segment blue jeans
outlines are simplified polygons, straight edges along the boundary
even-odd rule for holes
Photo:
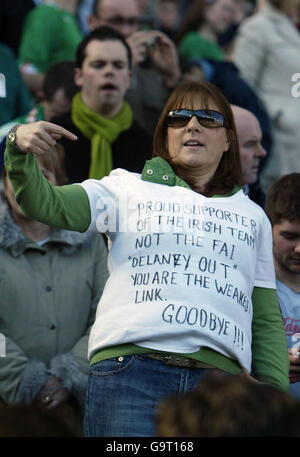
[[[85,436],[90,437],[156,437],[155,416],[155,409],[164,397],[174,394],[184,394],[197,386],[208,370],[196,368],[189,368],[167,365],[158,360],[149,359],[144,355],[134,355],[105,360],[94,364],[90,367],[85,412]]]

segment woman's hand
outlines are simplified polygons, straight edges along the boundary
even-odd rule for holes
[[[62,127],[52,123],[44,121],[35,122],[27,124],[23,124],[18,127],[16,133],[16,145],[23,153],[42,154],[46,152],[55,145],[56,141],[63,137],[74,141],[78,138],[72,133]]]

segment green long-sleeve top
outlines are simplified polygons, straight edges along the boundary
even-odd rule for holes
[[[58,187],[53,187],[44,177],[40,171],[34,156],[30,154],[24,154],[8,140],[5,155],[5,164],[8,175],[14,188],[17,201],[27,216],[53,226],[83,232],[88,229],[91,219],[91,211],[88,197],[84,188],[77,184]],[[277,298],[276,290],[258,287],[254,287],[252,295],[253,309],[252,336],[252,375],[259,380],[273,385],[285,390],[289,390],[289,362],[286,338],[282,319]],[[241,369],[236,362],[208,348],[203,347],[196,353],[185,355],[201,361],[234,374],[240,373]],[[145,352],[150,352],[145,348],[139,348],[133,344],[104,349],[93,356],[91,363],[110,357]],[[182,185],[179,178],[175,177],[174,185]]]

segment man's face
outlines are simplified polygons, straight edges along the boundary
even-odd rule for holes
[[[250,113],[242,114],[236,118],[236,123],[240,152],[243,180],[243,184],[252,184],[257,181],[259,168],[260,159],[266,155],[266,152],[261,143],[262,137],[262,133],[258,120]]]
[[[98,8],[97,16],[91,15],[89,21],[90,28],[93,30],[98,27],[105,25],[110,26],[115,29],[126,38],[127,38],[139,29],[139,12],[136,0],[102,0],[99,5]]]
[[[93,40],[86,46],[85,57],[81,69],[77,68],[75,71],[75,81],[77,85],[81,87],[81,92],[83,101],[90,109],[94,111],[107,117],[112,117],[120,111],[123,102],[124,96],[130,84],[130,73],[127,52],[123,43],[117,40],[103,41]]]
[[[285,219],[281,222],[273,225],[273,250],[275,265],[277,264],[283,271],[295,274],[300,274],[300,220],[290,222]]]

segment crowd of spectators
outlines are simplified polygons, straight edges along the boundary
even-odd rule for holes
[[[67,418],[66,425],[79,434],[86,383],[88,338],[96,307],[107,278],[107,244],[104,238],[54,229],[25,217],[17,206],[5,168],[3,159],[7,135],[14,125],[47,120],[65,128],[77,136],[77,144],[63,138],[45,164],[40,159],[39,166],[50,181],[65,185],[106,176],[116,167],[140,174],[146,161],[151,158],[153,136],[161,113],[172,91],[184,81],[202,81],[215,84],[231,104],[238,136],[244,193],[265,211],[272,224],[274,243],[274,258],[280,307],[289,347],[291,396],[280,397],[280,392],[246,382],[241,387],[229,378],[210,378],[211,384],[228,386],[228,402],[224,401],[222,410],[209,404],[209,380],[195,393],[177,403],[174,398],[162,405],[158,418],[158,436],[225,436],[269,433],[273,410],[272,399],[299,423],[289,430],[297,436],[300,432],[300,421],[296,403],[300,397],[298,350],[300,310],[300,151],[299,147],[300,91],[300,0],[2,0],[0,7],[0,164],[1,171],[0,236],[0,334],[6,337],[6,356],[0,356],[0,407],[12,413],[11,406],[19,404],[51,410],[60,407]],[[268,399],[271,411],[260,428],[249,426],[261,412],[261,398]],[[227,422],[227,417],[240,414],[238,409],[230,410],[234,401],[241,405],[242,428]],[[252,396],[251,415],[247,417],[244,396]],[[217,429],[216,415],[222,419],[231,429]],[[200,412],[201,405],[212,407],[208,417]],[[276,430],[287,430],[281,415]],[[0,415],[0,433],[14,434],[1,425]],[[214,426],[209,432],[206,421]],[[284,206],[284,199],[293,209]]]

